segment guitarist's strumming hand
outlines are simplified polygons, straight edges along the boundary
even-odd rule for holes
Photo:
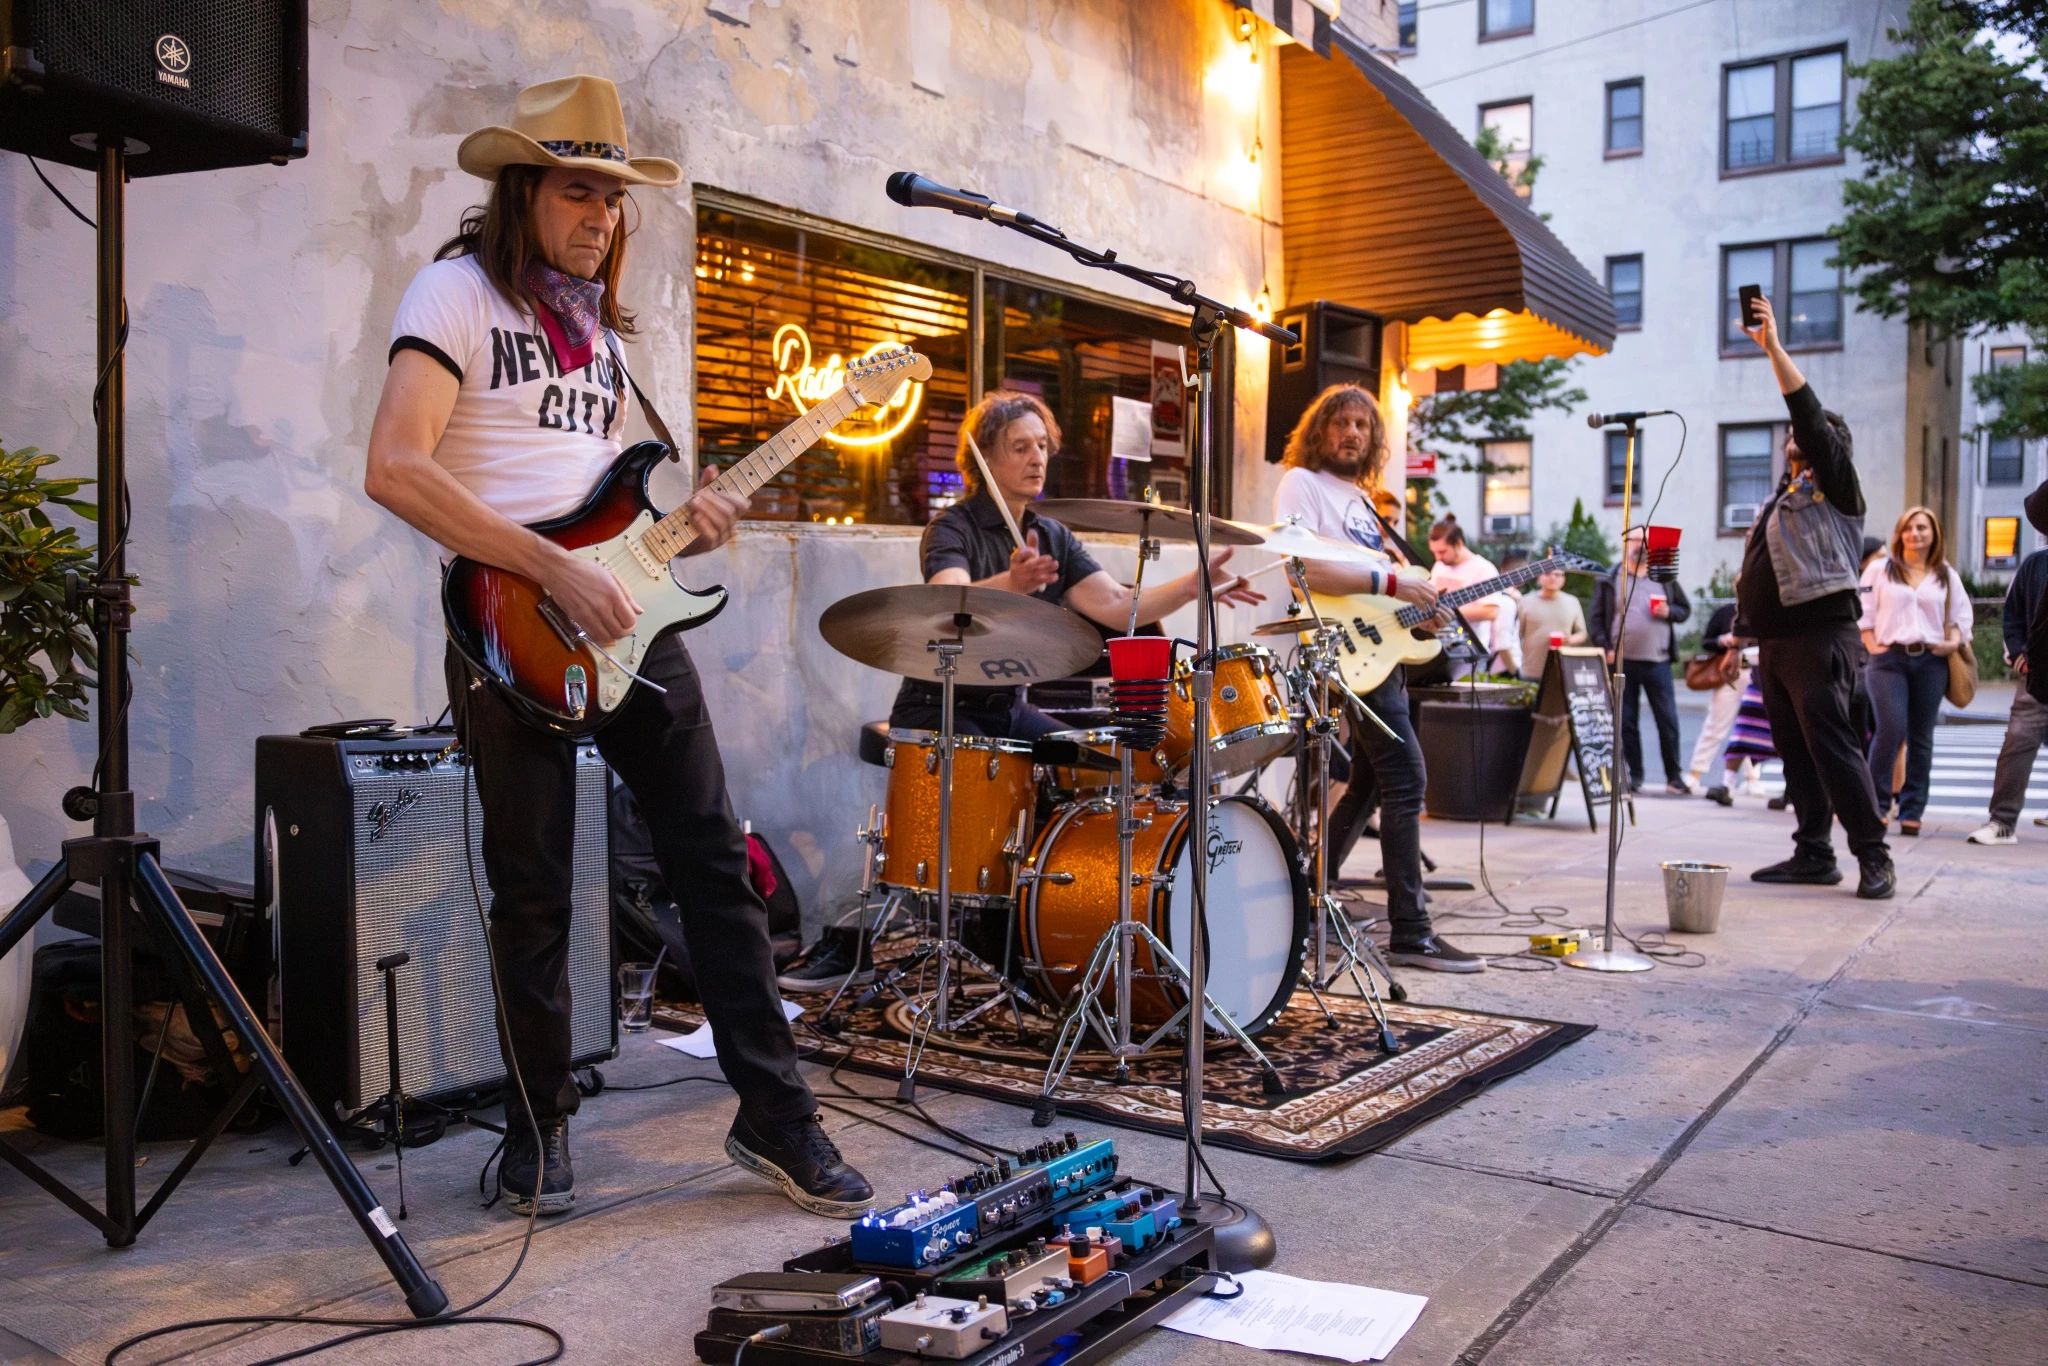
[[[595,561],[563,550],[550,558],[549,567],[539,580],[548,595],[558,603],[570,620],[600,643],[609,644],[630,635],[642,610],[611,570]]]

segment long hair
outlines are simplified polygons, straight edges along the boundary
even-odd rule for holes
[[[987,393],[963,418],[956,450],[956,464],[961,474],[966,495],[972,496],[980,492],[983,482],[969,445],[970,434],[985,457],[989,456],[1010,424],[1026,415],[1036,414],[1044,424],[1053,454],[1058,454],[1062,438],[1059,426],[1050,408],[1037,396],[1019,391],[999,389]]]
[[[1367,449],[1355,481],[1364,489],[1378,485],[1387,459],[1386,428],[1377,403],[1371,393],[1356,384],[1337,384],[1322,390],[1303,413],[1289,435],[1284,450],[1284,464],[1290,468],[1300,467],[1318,471],[1323,467],[1325,438],[1332,423],[1343,413],[1361,407],[1368,415]]]
[[[1922,506],[1915,506],[1907,509],[1897,521],[1888,543],[1887,576],[1894,582],[1905,584],[1906,578],[1903,545],[1903,532],[1909,521],[1916,516],[1926,516],[1932,531],[1927,556],[1927,575],[1946,581],[1946,569],[1943,531],[1938,517],[1932,509]]]
[[[493,285],[520,311],[532,316],[539,306],[524,278],[531,262],[543,259],[532,225],[532,205],[548,167],[515,164],[501,168],[485,204],[469,209],[464,215],[457,233],[435,252],[435,261],[466,255],[474,256]],[[619,283],[623,273],[630,228],[623,215],[596,276],[605,286],[598,308],[603,326],[623,336],[635,334],[635,316],[619,302]]]

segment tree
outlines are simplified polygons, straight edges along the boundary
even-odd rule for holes
[[[1555,524],[1544,534],[1543,548],[1554,547],[1586,557],[1610,567],[1618,561],[1619,550],[1614,541],[1608,537],[1595,518],[1587,513],[1581,499],[1575,499],[1569,521],[1564,524]],[[1590,619],[1593,581],[1585,575],[1569,574],[1566,580],[1566,591],[1579,598],[1583,609]]]
[[[1866,159],[1863,178],[1843,183],[1844,218],[1834,229],[1841,265],[1862,272],[1853,287],[1863,308],[1886,318],[1903,314],[1943,337],[1961,336],[1982,328],[2024,326],[2038,347],[2048,346],[2048,88],[2040,73],[2041,43],[2048,34],[2048,10],[2034,0],[1913,0],[1904,27],[1889,30],[1902,52],[1851,69],[1864,83],[1855,122],[1843,142]],[[1980,401],[1998,404],[2001,414],[1988,425],[1994,435],[2048,436],[2048,362],[2035,361],[1977,377],[1974,388]]]

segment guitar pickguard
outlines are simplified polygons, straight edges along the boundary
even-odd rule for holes
[[[723,588],[699,594],[683,586],[667,566],[644,551],[640,539],[656,520],[652,512],[642,511],[622,533],[606,541],[576,549],[573,553],[609,568],[641,609],[635,632],[616,641],[602,642],[597,655],[597,677],[592,704],[596,711],[607,715],[623,703],[652,644],[671,628],[687,627],[716,614],[727,600]]]

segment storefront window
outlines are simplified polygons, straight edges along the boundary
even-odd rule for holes
[[[697,432],[704,460],[724,466],[742,458],[808,408],[837,390],[844,365],[881,347],[907,343],[931,359],[932,380],[900,391],[885,406],[864,408],[754,496],[751,518],[834,524],[922,525],[961,495],[955,453],[960,424],[974,394],[1007,385],[1043,397],[1063,428],[1064,444],[1048,476],[1047,496],[1140,498],[1151,492],[1166,503],[1185,502],[1188,470],[1179,348],[1186,329],[1170,318],[1000,276],[991,271],[786,221],[707,204],[699,209],[695,275]],[[1228,345],[1219,347],[1219,391],[1228,393]],[[979,332],[971,303],[978,287],[984,292]],[[1218,469],[1212,487],[1229,488],[1228,468]]]

